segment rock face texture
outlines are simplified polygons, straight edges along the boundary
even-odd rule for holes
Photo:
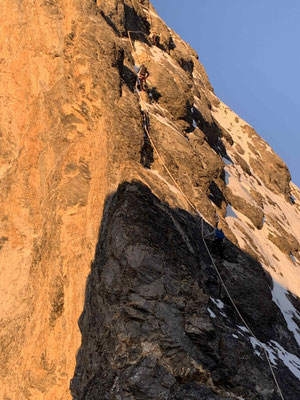
[[[225,293],[211,264],[199,231],[199,219],[181,209],[172,209],[153,195],[147,187],[137,182],[122,184],[116,193],[107,199],[95,257],[87,285],[84,311],[79,322],[83,339],[71,388],[74,399],[234,399],[243,398],[280,399],[259,343],[256,349],[254,336],[243,325]],[[260,264],[227,240],[222,268],[222,276],[243,315],[248,321],[255,336],[262,343],[283,342],[293,354],[299,354],[299,349],[295,339],[284,329],[285,321],[280,311],[272,299],[270,289],[271,279],[263,270]],[[276,370],[280,384],[284,387],[286,398],[297,399],[300,383],[287,367],[278,363]],[[205,224],[204,231],[209,231],[209,225]]]
[[[126,399],[281,399],[264,354],[269,357],[286,400],[296,400],[300,389],[300,286],[298,270],[300,263],[300,190],[292,183],[288,168],[257,133],[216,97],[195,51],[163,23],[148,0],[67,0],[38,2],[26,0],[0,3],[0,274],[0,398],[5,400]],[[217,263],[222,278],[249,327],[244,326],[213,266],[216,255],[209,240],[206,245],[214,255],[211,259],[202,237],[200,213],[204,219],[204,236],[210,232],[218,219],[226,235],[224,258]],[[138,95],[136,88],[136,70],[142,63],[149,69],[148,91]],[[151,45],[149,35],[154,32],[161,34],[158,46]]]

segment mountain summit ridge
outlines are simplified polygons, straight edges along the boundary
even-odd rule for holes
[[[258,134],[217,98],[196,52],[165,24],[148,0],[65,0],[36,3],[32,0],[1,5],[1,69],[0,102],[3,116],[0,125],[1,179],[0,212],[1,318],[0,395],[4,399],[196,399],[280,399],[264,356],[266,348],[275,369],[286,400],[296,400],[300,387],[299,327],[300,323],[300,285],[297,273],[300,262],[300,190],[293,184],[287,167]],[[226,235],[225,253],[220,268],[224,281],[256,338],[242,325],[216,275],[199,230],[200,219],[191,208],[187,197],[203,217],[205,234],[210,233],[218,220]],[[150,73],[147,93],[137,94],[136,71],[144,63]],[[150,45],[150,32],[160,32],[160,44]],[[177,184],[167,175],[166,166]]]

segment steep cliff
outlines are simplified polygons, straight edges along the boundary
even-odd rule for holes
[[[0,104],[2,117],[0,123],[0,286],[1,312],[0,397],[4,399],[227,399],[280,399],[264,350],[268,353],[285,399],[296,400],[300,389],[300,288],[298,270],[300,263],[300,191],[293,183],[284,163],[247,123],[243,121],[216,97],[195,51],[163,23],[148,0],[67,0],[38,2],[27,0],[0,4]],[[202,237],[200,214],[204,219],[204,235],[208,234],[218,219],[226,235],[224,259],[216,264],[234,301],[250,328],[245,327],[222,285]],[[136,91],[136,69],[144,63],[150,72],[148,93]],[[149,34],[159,32],[161,41],[155,46],[150,44]]]

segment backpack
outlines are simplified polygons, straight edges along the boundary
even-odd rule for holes
[[[224,239],[225,237],[224,233],[223,233],[222,229],[216,229],[215,232],[215,237],[218,239]]]

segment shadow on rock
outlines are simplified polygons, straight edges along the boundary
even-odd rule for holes
[[[106,200],[95,256],[87,282],[84,309],[78,323],[82,334],[82,343],[77,356],[75,373],[70,385],[73,399],[87,400],[106,399],[161,399],[176,400],[197,399],[225,400],[241,398],[247,400],[254,399],[275,400],[280,399],[261,347],[255,343],[240,319],[223,289],[201,238],[200,219],[181,209],[173,209],[161,201],[141,182],[122,183],[114,194],[110,195]],[[221,275],[239,309],[259,341],[269,345],[271,340],[276,341],[287,351],[296,355],[299,350],[293,336],[288,330],[284,318],[272,299],[271,290],[272,282],[259,263],[226,239],[224,257],[220,266]],[[299,381],[276,355],[274,350],[277,377],[287,400],[296,400],[300,391]],[[213,228],[204,222],[204,234],[211,232]]]
[[[125,16],[125,27],[127,31],[134,31],[134,40],[138,40],[145,43],[149,44],[146,38],[149,35],[150,31],[150,25],[146,18],[141,17],[143,16],[138,15],[134,7],[129,7],[128,5],[124,4]]]
[[[161,93],[158,91],[156,87],[152,87],[149,92],[149,95],[151,95],[153,100],[156,102],[159,102],[157,101],[161,98],[159,97],[162,97]]]
[[[197,124],[198,127],[202,130],[205,135],[206,139],[208,143],[214,151],[222,157],[228,157],[226,149],[224,145],[220,139],[222,136],[222,132],[220,128],[215,121],[208,123],[202,115],[200,111],[194,106],[192,115]]]

